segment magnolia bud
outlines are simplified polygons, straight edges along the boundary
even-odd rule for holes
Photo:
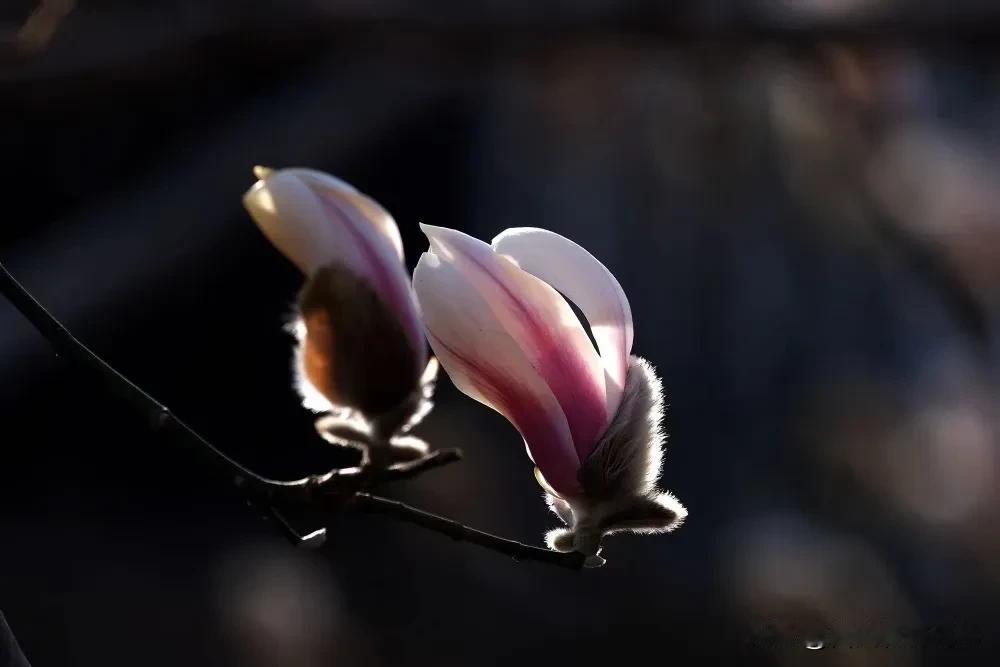
[[[601,565],[600,550],[602,536],[618,531],[655,532],[673,530],[687,513],[674,497],[657,489],[662,455],[662,388],[649,363],[630,354],[634,330],[630,306],[618,281],[595,257],[570,240],[546,230],[526,228],[506,230],[489,245],[455,230],[423,225],[431,247],[418,261],[413,283],[423,313],[428,339],[440,362],[460,390],[505,415],[521,433],[536,470],[536,478],[547,493],[550,505],[569,528],[548,534],[550,548],[580,551],[588,556],[587,565]],[[572,299],[589,322],[597,350],[565,298]]]
[[[372,442],[386,441],[412,424],[414,413],[419,412],[429,395],[422,375],[428,362],[422,327],[403,260],[402,243],[394,220],[381,206],[346,183],[318,171],[297,168],[277,170],[259,168],[254,171],[260,180],[244,195],[244,203],[254,221],[273,244],[307,276],[298,300],[298,310],[293,328],[301,343],[296,356],[299,389],[308,408],[360,416],[361,426],[325,422],[331,433],[354,429]]]

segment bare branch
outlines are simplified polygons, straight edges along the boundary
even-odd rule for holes
[[[460,449],[433,450],[419,459],[394,465],[376,472],[370,486],[376,486],[386,483],[405,480],[414,478],[430,470],[460,461],[463,455]]]
[[[531,560],[574,569],[582,567],[584,555],[560,553],[502,538],[398,502],[365,493],[367,489],[383,484],[412,478],[430,470],[461,460],[461,451],[456,449],[433,451],[418,459],[384,468],[368,467],[341,468],[295,480],[276,480],[259,475],[228,456],[175,416],[169,409],[126,378],[77,339],[57,320],[0,264],[0,291],[24,315],[58,352],[99,375],[115,394],[149,417],[152,427],[171,432],[198,454],[243,494],[247,502],[273,523],[293,544],[311,547],[323,544],[326,535],[325,522],[329,514],[349,506],[364,512],[387,515],[448,536],[453,539],[479,545],[520,560]],[[303,528],[296,519],[303,517],[306,522]]]
[[[352,504],[361,512],[383,515],[404,522],[413,524],[444,535],[456,541],[466,542],[487,548],[504,554],[518,561],[529,560],[572,569],[581,569],[587,556],[577,552],[559,552],[529,545],[497,536],[465,525],[453,520],[418,509],[398,501],[380,497],[359,491],[354,497]]]
[[[268,494],[276,488],[305,485],[305,480],[286,482],[269,479],[258,475],[226,455],[172,414],[169,409],[122,375],[77,339],[53,316],[0,264],[0,291],[32,324],[48,341],[58,353],[66,356],[81,366],[99,375],[112,392],[146,416],[153,428],[168,431],[180,436],[180,440],[191,445],[216,469],[227,475],[233,484],[240,488],[252,490],[258,494]]]
[[[419,459],[380,470],[368,470],[358,467],[333,469],[326,473],[293,480],[276,480],[258,474],[229,457],[173,414],[168,408],[125,377],[82,343],[52,315],[0,264],[0,292],[22,313],[59,353],[97,374],[114,393],[146,416],[153,428],[173,433],[190,446],[217,470],[226,475],[233,485],[252,497],[253,502],[280,497],[284,500],[307,500],[320,489],[349,495],[360,488],[414,477],[423,472],[460,460],[460,450],[447,450],[432,452]]]

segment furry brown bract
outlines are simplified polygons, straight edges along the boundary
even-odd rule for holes
[[[307,407],[329,413],[318,419],[315,425],[321,436],[333,444],[360,448],[366,455],[365,463],[391,464],[417,459],[427,453],[427,445],[417,438],[405,434],[429,412],[438,366],[433,358],[424,368],[417,367],[423,356],[414,350],[395,317],[388,310],[380,297],[367,283],[339,264],[331,264],[317,270],[308,280],[299,297],[297,315],[291,328],[300,342],[295,355],[297,385]]]
[[[416,460],[429,455],[429,446],[423,440],[408,433],[433,409],[433,397],[439,366],[436,359],[431,357],[417,387],[404,401],[391,411],[370,421],[356,411],[331,406],[331,411],[316,420],[315,426],[321,437],[331,444],[359,449],[362,453],[362,465],[387,466]]]
[[[621,404],[611,423],[591,454],[583,463],[579,473],[583,494],[577,497],[562,498],[550,492],[546,495],[549,506],[568,528],[550,531],[545,539],[551,548],[561,551],[579,550],[588,556],[588,566],[604,564],[599,555],[603,535],[626,531],[644,533],[668,532],[678,528],[688,513],[676,497],[656,487],[661,470],[665,436],[661,426],[664,408],[662,385],[653,368],[646,360],[631,355]]]
[[[332,263],[317,270],[309,277],[298,298],[299,314],[306,328],[299,356],[300,373],[332,404],[350,407],[369,417],[385,414],[406,400],[416,387],[422,371],[418,354],[403,332],[398,319],[368,283],[340,264]]]

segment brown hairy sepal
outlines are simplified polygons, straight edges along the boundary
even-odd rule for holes
[[[642,358],[631,356],[621,405],[601,439],[578,472],[583,494],[570,498],[560,497],[542,481],[548,505],[567,527],[550,531],[546,536],[548,547],[560,551],[578,551],[587,555],[586,567],[595,567],[605,564],[600,555],[603,536],[620,532],[649,533],[669,532],[679,527],[687,515],[686,509],[673,495],[656,487],[661,470],[665,436],[662,429],[663,407],[662,385],[651,365]]]
[[[314,272],[300,293],[296,315],[289,328],[298,340],[295,358],[296,385],[306,408],[327,413],[316,421],[317,430],[329,443],[361,449],[366,464],[389,465],[419,458],[427,454],[427,444],[406,433],[430,411],[438,364],[433,358],[422,368],[423,351],[414,350],[397,318],[367,283],[339,264],[330,264]]]
[[[412,428],[421,422],[434,406],[432,400],[439,364],[433,356],[428,362],[417,389],[395,409],[370,421],[356,411],[334,408],[329,413],[318,418],[315,423],[316,431],[328,442],[335,445],[356,448],[362,452],[362,465],[388,466],[415,460],[427,455],[429,450],[427,443],[408,433]]]

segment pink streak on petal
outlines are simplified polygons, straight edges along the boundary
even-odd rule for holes
[[[414,272],[414,289],[419,301],[431,346],[458,389],[472,398],[500,412],[522,429],[530,457],[539,456],[550,470],[561,465],[562,469],[577,470],[580,462],[565,415],[555,396],[538,371],[537,366],[503,325],[494,308],[468,278],[468,272],[455,265],[453,254],[446,250],[441,256],[428,252],[421,256]],[[539,436],[537,428],[522,426],[531,422],[532,415],[547,425]],[[512,406],[531,405],[528,415]]]
[[[336,195],[328,196],[321,186],[314,190],[324,210],[332,217],[340,221],[342,226],[356,243],[364,256],[364,265],[369,269],[374,288],[386,301],[388,306],[399,318],[406,334],[418,355],[418,367],[422,370],[426,362],[423,331],[409,285],[409,281],[401,264],[395,261],[395,251],[393,247],[393,260],[391,266],[386,264],[386,257],[374,247],[371,239],[356,226],[360,224],[368,224],[366,220],[357,221],[352,212],[344,210]]]
[[[579,458],[572,458],[560,444],[561,436],[559,430],[548,416],[544,406],[534,398],[531,392],[520,386],[517,381],[484,359],[473,359],[428,332],[428,337],[435,351],[451,375],[458,370],[488,404],[506,417],[518,430],[525,441],[532,459],[552,487],[562,495],[571,497],[579,494],[581,490],[577,475],[580,465]],[[455,369],[457,363],[462,369]]]
[[[493,239],[492,246],[498,254],[509,256],[522,269],[544,281],[562,293],[579,307],[589,323],[601,353],[607,375],[606,383],[609,415],[617,412],[626,378],[633,339],[632,313],[626,296],[616,278],[600,261],[584,248],[573,241],[552,231],[538,228],[523,227],[506,230]]]
[[[586,459],[609,423],[605,394],[591,380],[588,370],[578,351],[556,335],[552,327],[546,324],[544,315],[512,291],[504,277],[499,276],[487,265],[471,254],[462,254],[463,258],[471,262],[500,289],[508,308],[522,321],[530,337],[530,341],[523,341],[534,348],[540,374],[549,386],[563,410],[568,422],[579,458]],[[511,270],[521,271],[511,264]],[[504,258],[498,257],[499,261],[509,261]]]
[[[337,191],[340,197],[348,201],[352,207],[357,209],[364,220],[375,228],[381,236],[388,240],[395,250],[400,263],[405,261],[402,242],[397,225],[390,214],[377,202],[358,190],[348,183],[330,174],[307,169],[294,169],[301,172],[304,179],[321,187],[329,188]]]

